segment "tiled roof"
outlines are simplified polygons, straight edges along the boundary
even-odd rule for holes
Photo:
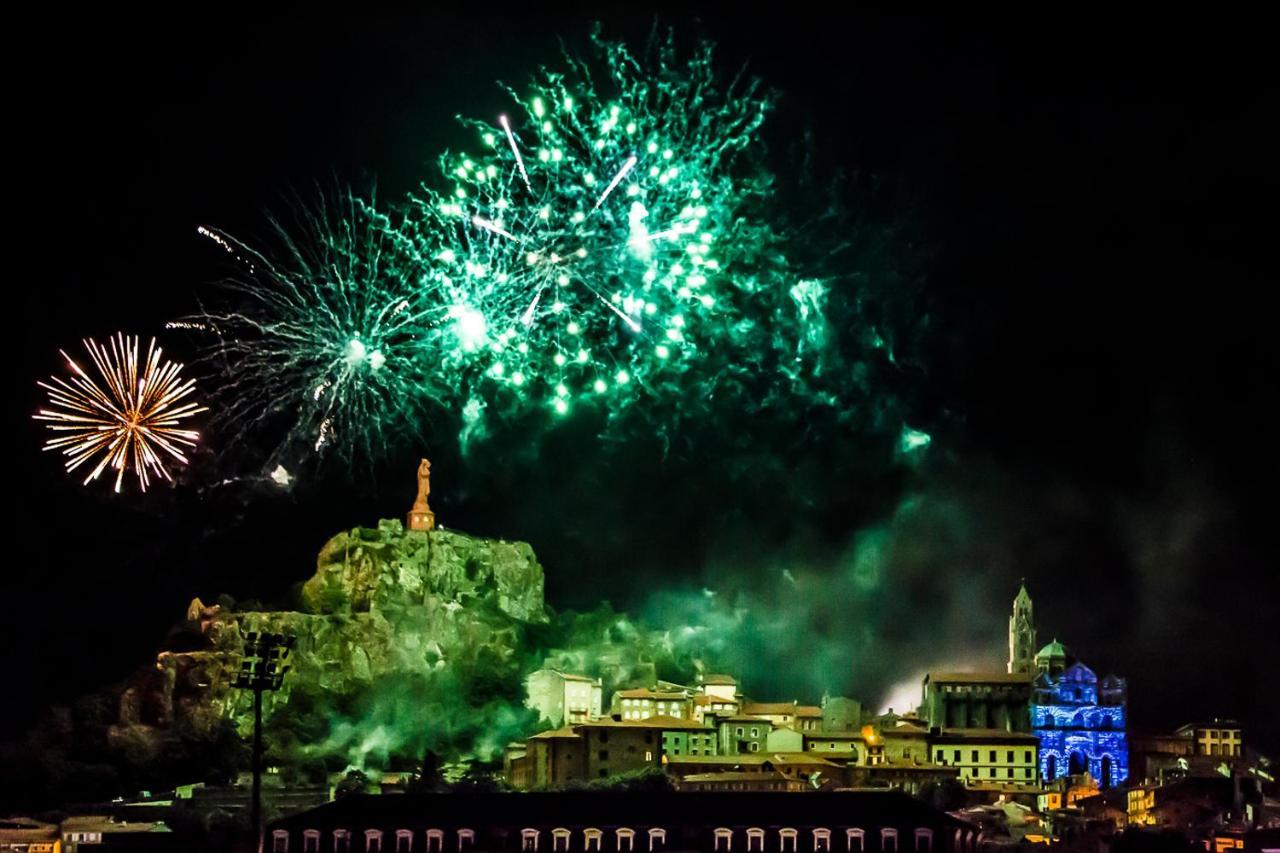
[[[706,685],[737,686],[737,680],[731,676],[723,674],[707,674],[701,678],[701,684]]]
[[[796,706],[794,702],[776,702],[772,703],[754,702],[748,702],[743,705],[743,713],[750,715],[763,715],[767,714],[790,715],[794,715],[796,710]]]
[[[687,698],[684,693],[674,692],[662,692],[653,690],[646,688],[636,688],[617,691],[616,695],[622,698],[647,698],[662,701],[680,701]]]
[[[666,715],[656,715],[644,719],[628,720],[617,720],[610,718],[604,718],[573,724],[574,729],[589,728],[621,728],[699,730],[714,731],[693,720],[676,718]]]
[[[570,727],[564,727],[559,729],[545,731],[531,736],[529,739],[574,739],[580,736]]]

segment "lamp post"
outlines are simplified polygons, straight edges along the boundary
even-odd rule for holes
[[[275,691],[281,687],[284,676],[291,668],[286,662],[297,638],[282,634],[250,631],[246,634],[242,662],[233,687],[252,690],[254,695],[254,713],[252,802],[251,821],[257,850],[261,853],[263,848],[261,810],[262,728],[262,696],[264,691]]]

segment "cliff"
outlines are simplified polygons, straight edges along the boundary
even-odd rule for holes
[[[297,637],[284,687],[263,701],[269,750],[280,760],[344,758],[351,763],[386,762],[430,748],[455,758],[491,759],[508,739],[523,733],[530,723],[523,705],[522,676],[535,662],[528,659],[527,631],[549,619],[543,602],[544,572],[528,544],[476,538],[448,530],[405,531],[399,521],[384,520],[374,529],[358,528],[333,536],[320,551],[314,576],[301,587],[301,611],[228,612],[194,603],[188,619],[204,636],[206,649],[161,653],[157,659],[160,725],[188,724],[197,732],[213,732],[227,715],[244,735],[252,730],[252,694],[231,688],[247,631],[275,631]]]

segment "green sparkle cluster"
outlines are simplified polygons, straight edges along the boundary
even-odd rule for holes
[[[394,428],[412,428],[434,410],[451,412],[461,424],[463,442],[484,430],[487,417],[542,413],[550,424],[586,406],[613,416],[649,402],[714,394],[716,381],[734,373],[785,363],[784,381],[823,328],[824,284],[804,279],[787,259],[786,240],[759,134],[771,104],[757,82],[740,77],[722,84],[708,43],[683,56],[670,34],[637,56],[621,44],[595,39],[596,54],[586,61],[567,56],[564,71],[542,70],[524,90],[507,89],[512,108],[488,121],[462,118],[466,149],[441,156],[439,173],[387,213],[350,197],[303,216],[301,234],[280,227],[281,261],[273,262],[216,231],[209,234],[252,271],[234,288],[243,297],[233,310],[204,318],[219,333],[219,357],[242,395],[224,414],[250,424],[267,409],[293,413],[294,433],[317,451],[336,446],[343,454],[377,450]]]
[[[481,397],[518,398],[563,415],[587,400],[614,408],[644,396],[706,350],[720,345],[739,321],[733,295],[763,287],[758,270],[743,262],[774,240],[770,223],[752,215],[771,183],[767,174],[749,161],[769,104],[751,82],[718,89],[709,45],[682,62],[670,41],[660,46],[649,70],[619,44],[602,44],[604,73],[596,81],[585,64],[574,63],[566,74],[542,73],[526,92],[511,92],[513,110],[492,123],[463,121],[474,137],[470,151],[441,157],[443,178],[414,197],[402,231],[417,251],[445,318],[438,341],[445,363],[473,369]]]

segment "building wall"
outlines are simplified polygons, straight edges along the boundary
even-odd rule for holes
[[[660,767],[662,746],[660,732],[651,729],[599,726],[584,726],[580,731],[585,743],[586,778],[590,780],[604,778],[649,767]]]
[[[933,749],[933,763],[955,768],[961,780],[968,782],[1011,782],[1026,784],[1037,782],[1038,761],[1036,744],[1023,742],[1007,743],[975,740],[971,742],[949,742],[934,744]]]
[[[988,728],[1019,732],[1031,732],[1030,705],[1030,681],[1024,685],[1020,684],[971,682],[952,683],[951,682],[926,683],[923,711],[930,727],[949,728]]]
[[[718,740],[718,734],[713,728],[705,731],[673,730],[662,732],[662,751],[665,756],[713,756],[717,754]]]
[[[1120,785],[1129,778],[1129,751],[1125,732],[1126,722],[1123,682],[1113,678],[1104,679],[1103,703],[1099,704],[1098,682],[1090,669],[1078,663],[1056,677],[1044,672],[1037,677],[1032,708],[1033,728],[1040,740],[1040,776],[1047,781],[1086,771],[1104,788]]]
[[[767,748],[767,740],[771,725],[765,720],[746,721],[730,718],[719,722],[719,752],[723,755],[765,752]]]

